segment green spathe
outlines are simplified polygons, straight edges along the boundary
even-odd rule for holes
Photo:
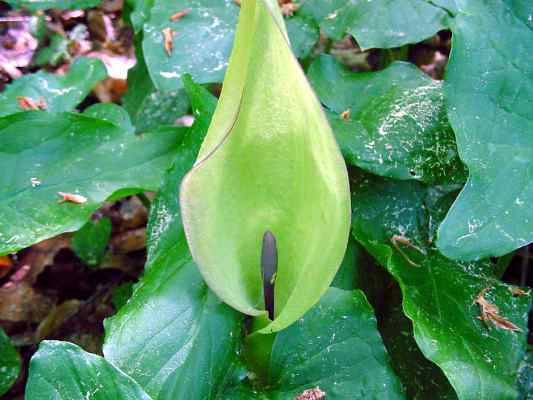
[[[194,258],[209,286],[226,303],[249,315],[265,314],[260,263],[262,238],[267,229],[277,237],[278,265],[275,286],[275,319],[261,332],[271,332],[283,329],[303,315],[325,292],[341,263],[347,242],[350,223],[350,203],[347,171],[331,130],[319,103],[290,49],[284,24],[276,2],[269,0],[245,0],[242,4],[235,42],[219,103],[194,167],[184,179],[181,186],[180,201],[187,238]]]

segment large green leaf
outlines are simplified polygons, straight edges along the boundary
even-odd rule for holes
[[[224,302],[249,315],[265,314],[260,261],[262,238],[268,230],[276,236],[279,262],[275,278],[275,319],[264,331],[275,331],[285,328],[306,312],[324,293],[334,277],[343,257],[348,236],[350,208],[346,167],[319,103],[289,47],[283,21],[276,1],[249,0],[242,3],[235,44],[219,103],[194,168],[183,180],[180,194],[183,217],[191,252],[209,286]]]
[[[533,65],[530,61],[533,54],[533,31],[520,11],[530,1],[496,1],[488,3],[480,0],[458,1],[460,11],[452,22],[453,37],[452,52],[446,76],[446,94],[449,107],[449,117],[456,134],[459,151],[470,172],[469,180],[439,230],[438,247],[448,258],[471,259],[504,254],[533,241],[533,212],[528,205],[533,198],[533,185],[528,178],[533,171],[533,116],[531,112],[533,101]]]
[[[439,1],[419,0],[382,0],[364,1],[342,0],[308,0],[303,3],[301,12],[316,19],[328,37],[335,39],[340,39],[346,34],[351,34],[356,38],[358,43],[363,49],[374,48],[391,48],[421,41],[433,35],[440,30],[445,29],[448,15],[447,11],[437,5]]]
[[[1,327],[0,330],[0,396],[9,390],[19,375],[21,364],[20,357],[16,350],[13,346],[9,337],[5,333]]]
[[[270,389],[253,391],[245,386],[230,389],[221,398],[226,399],[250,399],[293,400],[305,390],[318,387],[325,392],[327,399],[404,399],[402,388],[391,367],[390,362],[376,327],[376,322],[371,308],[361,291],[347,291],[331,287],[317,304],[292,326],[277,334],[274,342],[269,366],[270,380]]]
[[[94,7],[98,6],[103,0],[6,0],[9,4],[15,8],[24,8],[32,11],[39,10],[55,8],[58,9],[80,9]]]
[[[381,288],[387,292],[385,310],[381,316],[379,327],[382,338],[392,361],[392,366],[404,385],[407,397],[412,400],[430,400],[434,399],[445,400],[457,400],[457,395],[442,371],[433,363],[424,357],[414,338],[412,323],[403,313],[401,305],[401,298],[395,299],[396,290]],[[367,271],[371,273],[377,271]]]
[[[33,74],[25,75],[11,83],[0,95],[0,117],[23,110],[16,97],[27,97],[38,103],[42,97],[45,102],[47,111],[61,112],[66,111],[72,111],[87,95],[97,82],[107,77],[105,66],[100,60],[80,57],[70,67],[65,75],[58,75],[41,71]]]
[[[173,125],[177,119],[187,113],[190,105],[189,101],[184,89],[166,92],[158,91],[152,82],[145,63],[141,45],[141,40],[137,39],[136,51],[137,63],[128,73],[128,90],[122,99],[123,106],[128,112],[136,129],[137,133],[156,128],[160,125]]]
[[[43,341],[40,345],[38,352],[32,357],[25,396],[26,400],[40,400],[44,399],[65,400],[79,400],[83,399],[100,400],[118,399],[123,400],[151,400],[136,382],[102,358],[93,354],[84,351],[76,345],[70,343],[57,341]]]
[[[491,277],[493,265],[489,262],[461,264],[449,260],[429,246],[428,225],[431,221],[427,206],[427,189],[414,182],[391,181],[362,175],[353,185],[353,234],[398,281],[403,292],[403,307],[406,314],[413,322],[415,339],[426,357],[441,367],[461,399],[515,399],[517,395],[515,384],[518,366],[524,354],[527,328],[527,315],[530,301],[528,297],[513,297],[507,286]],[[500,316],[515,324],[520,331],[507,330],[488,321],[480,321],[480,308],[474,302],[485,288],[485,299],[498,307]],[[392,242],[394,235],[401,235],[405,242]],[[404,240],[409,240],[418,250],[409,246]]]
[[[171,169],[166,174],[159,194],[152,204],[149,226],[148,262],[146,274],[135,288],[133,296],[127,304],[122,307],[116,316],[106,321],[106,339],[104,349],[105,356],[139,382],[150,395],[157,399],[196,399],[201,400],[214,398],[221,383],[237,356],[236,347],[240,337],[241,316],[223,303],[208,289],[190,255],[183,232],[178,201],[178,183],[193,163],[207,128],[214,106],[214,98],[202,88],[186,79],[185,84],[191,98],[197,121],[178,150],[178,154]]]
[[[137,136],[112,123],[77,114],[63,113],[48,113],[36,111],[11,115],[0,119],[0,165],[3,171],[0,180],[0,254],[14,252],[29,245],[61,233],[78,230],[104,201],[112,196],[116,197],[141,191],[157,189],[163,172],[170,163],[185,130],[178,128]],[[60,199],[59,192],[78,194],[86,198],[86,202],[82,204],[68,203],[57,203]]]
[[[346,69],[331,56],[321,55],[309,67],[308,76],[322,103],[332,112],[327,114],[344,156],[347,162],[379,175],[400,179],[413,179],[428,182],[463,182],[465,178],[465,170],[458,157],[453,133],[447,118],[442,83],[431,79],[411,64],[399,62],[393,64],[383,71],[366,73],[354,73]],[[338,114],[348,110],[350,115],[348,119],[342,117]]]
[[[181,77],[188,72],[195,80],[201,83],[218,82],[222,81],[228,63],[228,59],[234,38],[234,29],[239,9],[234,0],[132,0],[134,7],[131,17],[136,32],[144,25],[143,49],[149,72],[156,87],[160,92],[176,91],[182,87]],[[302,58],[307,56],[319,38],[319,26],[313,18],[297,13],[292,17],[287,19],[287,27],[294,54]],[[174,33],[172,54],[168,55],[164,45],[163,29],[171,28]],[[171,21],[170,17],[177,12],[190,9],[188,14],[176,21]]]
[[[239,8],[233,0],[155,0],[148,19],[144,26],[143,50],[147,66],[155,86],[162,91],[173,91],[182,88],[181,77],[186,73],[190,73],[196,81],[202,83],[222,81],[233,39],[233,34]],[[173,39],[173,50],[171,56],[166,53],[162,30],[170,27],[176,34]],[[170,17],[177,12],[188,8],[192,9],[190,13],[177,21],[171,21]]]

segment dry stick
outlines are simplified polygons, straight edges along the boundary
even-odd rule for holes
[[[404,251],[400,248],[399,244],[402,244],[408,247],[410,247],[420,252],[420,253],[425,255],[425,253],[422,249],[415,245],[407,238],[403,236],[398,235],[394,235],[390,240],[393,245],[398,251],[406,260],[410,265],[417,267],[421,267],[421,265],[416,263],[410,259]]]

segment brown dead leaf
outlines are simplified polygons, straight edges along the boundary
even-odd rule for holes
[[[113,252],[120,253],[124,254],[130,252],[144,249],[146,246],[146,232],[145,228],[139,228],[126,231],[116,235],[111,239],[110,244]]]
[[[172,29],[172,28],[167,27],[169,28],[164,28],[162,31],[164,42],[164,48],[166,52],[169,57],[172,55],[173,45],[173,38],[175,34],[175,33]]]
[[[35,333],[35,342],[39,342],[45,338],[50,336],[79,311],[81,303],[78,299],[72,299],[64,302],[57,306],[53,307],[49,314],[41,321]]]
[[[302,394],[296,397],[295,400],[320,400],[325,399],[326,395],[327,394],[323,391],[317,386],[317,387],[313,389],[309,389],[305,390]]]
[[[58,201],[59,203],[70,202],[77,204],[82,204],[87,202],[87,198],[81,195],[68,193],[60,192],[58,192],[58,195],[62,197],[62,199]]]
[[[170,20],[173,21],[177,21],[187,15],[192,11],[192,8],[187,8],[185,9],[177,12],[170,17]]]
[[[299,4],[295,4],[292,0],[278,0],[283,16],[288,17],[292,17],[294,13],[295,12],[299,9],[300,5]]]
[[[27,110],[43,110],[47,108],[47,106],[43,97],[40,97],[38,102],[29,97],[21,96],[17,96],[16,99],[22,109]]]
[[[118,102],[127,90],[127,83],[125,79],[120,79],[108,78],[100,82],[93,88],[93,92],[98,99],[103,103]]]
[[[47,315],[54,304],[53,300],[35,291],[28,283],[24,282],[17,283],[9,282],[0,288],[0,320],[16,322],[37,322],[41,320]]]
[[[340,117],[344,120],[348,120],[350,117],[351,113],[351,109],[348,109],[340,113]]]
[[[517,331],[521,331],[521,329],[511,322],[503,317],[499,315],[499,310],[496,305],[491,303],[485,298],[485,294],[491,289],[489,288],[484,288],[475,299],[474,303],[479,305],[481,315],[477,318],[485,322],[490,321],[497,327],[506,330]]]
[[[4,277],[11,271],[13,264],[11,258],[7,256],[0,256],[0,279]]]
[[[27,265],[31,266],[30,270],[24,275],[24,281],[29,284],[34,284],[39,276],[46,266],[52,264],[55,257],[59,252],[61,250],[69,247],[69,234],[63,234],[36,244],[27,249],[20,257],[18,264],[21,265]]]
[[[520,288],[511,286],[507,288],[514,297],[528,296],[530,293],[530,291],[526,291]]]

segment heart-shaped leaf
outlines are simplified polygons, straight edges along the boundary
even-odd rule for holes
[[[78,230],[104,201],[114,194],[115,198],[145,190],[154,190],[158,188],[162,174],[168,166],[186,128],[178,128],[136,136],[132,132],[110,122],[77,114],[34,111],[14,114],[0,119],[0,166],[3,170],[0,180],[0,255],[13,252],[37,242],[61,233]],[[106,108],[105,117],[121,122],[126,113],[116,113],[116,106],[100,106],[94,111],[103,112]],[[77,196],[60,203],[60,193]]]
[[[262,331],[277,331],[288,326],[308,310],[328,288],[342,260],[346,246],[350,221],[349,187],[345,165],[325,116],[290,48],[282,17],[276,1],[268,0],[243,0],[234,47],[219,103],[194,168],[184,179],[181,188],[181,207],[187,236],[192,253],[207,283],[222,300],[244,313],[252,315],[263,315],[265,311],[260,261],[262,241],[267,231],[275,237],[278,261],[274,293],[274,321]]]
[[[445,89],[450,120],[456,133],[459,152],[470,173],[468,181],[440,227],[437,245],[446,256],[466,260],[502,255],[533,241],[533,210],[529,205],[533,199],[533,185],[529,177],[533,172],[533,54],[532,2],[525,0],[509,2],[502,1],[487,3],[480,0],[460,1],[460,11],[451,22],[453,37],[451,58],[447,69]],[[529,18],[525,16],[525,5],[529,4]]]
[[[442,82],[434,80],[424,74],[412,64],[401,62],[396,62],[379,72],[355,73],[347,70],[331,56],[321,55],[311,65],[307,74],[323,104],[331,111],[328,115],[342,152],[347,162],[376,174],[397,179],[413,179],[433,183],[453,183],[466,181],[466,171],[458,156],[454,135],[447,118]]]
[[[66,400],[82,399],[101,400],[117,399],[126,400],[152,400],[135,381],[101,357],[84,351],[76,345],[67,342],[53,341],[43,341],[40,345],[39,350],[32,358],[30,365],[29,377],[26,389],[25,398],[29,400],[39,400],[43,399]]]

